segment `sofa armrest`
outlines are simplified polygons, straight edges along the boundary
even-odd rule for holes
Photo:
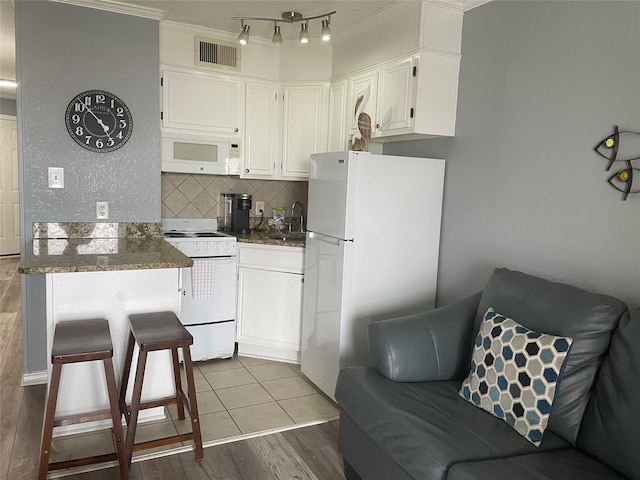
[[[396,382],[412,382],[446,380],[462,378],[468,374],[474,320],[481,292],[450,305],[421,313],[393,319],[380,321],[370,324],[368,328],[370,354],[375,368],[383,376]]]

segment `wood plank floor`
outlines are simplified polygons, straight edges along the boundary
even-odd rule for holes
[[[250,480],[292,479],[309,480],[343,480],[342,459],[337,450],[338,421],[331,422],[206,448],[202,462],[195,462],[193,451],[132,464],[131,480]],[[31,480],[37,477],[39,447],[46,390],[44,385],[21,387],[23,369],[22,346],[22,321],[20,309],[20,275],[16,272],[20,257],[0,257],[0,441],[0,480]],[[64,477],[73,480],[111,480],[119,478],[117,467]]]

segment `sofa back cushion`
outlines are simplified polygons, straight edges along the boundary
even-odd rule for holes
[[[477,332],[484,315],[489,307],[502,314],[517,320],[522,325],[532,330],[553,335],[573,338],[573,343],[554,401],[547,428],[575,446],[577,437],[593,383],[609,345],[611,334],[616,327],[622,314],[628,310],[625,303],[613,297],[591,293],[579,288],[551,281],[503,268],[495,269],[484,290],[477,309],[474,332]]]
[[[588,453],[615,469],[625,476],[635,480],[640,479],[640,452],[639,448],[640,416],[640,309],[635,309],[624,315],[612,339],[608,356],[603,364],[585,414],[578,438],[578,446]]]

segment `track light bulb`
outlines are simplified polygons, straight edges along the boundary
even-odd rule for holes
[[[301,31],[299,37],[299,42],[303,44],[307,44],[308,43],[310,38],[308,30],[308,23],[306,22],[301,25]]]
[[[238,40],[241,45],[247,45],[249,41],[249,34],[250,26],[248,25],[242,25],[242,30],[238,37]]]
[[[282,36],[280,32],[280,28],[281,27],[276,24],[274,26],[274,32],[272,38],[272,43],[275,44],[282,44],[283,41]]]
[[[329,21],[328,19],[326,20],[322,20],[322,22],[321,37],[323,41],[329,41],[331,38],[332,33],[330,28],[329,27]]]

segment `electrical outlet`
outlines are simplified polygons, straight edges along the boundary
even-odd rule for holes
[[[109,207],[108,202],[107,202],[100,201],[96,202],[96,215],[97,219],[108,219],[109,217]]]
[[[263,201],[256,201],[255,204],[255,214],[259,216],[260,214],[261,216],[261,210],[263,214],[264,212],[265,205]]]

